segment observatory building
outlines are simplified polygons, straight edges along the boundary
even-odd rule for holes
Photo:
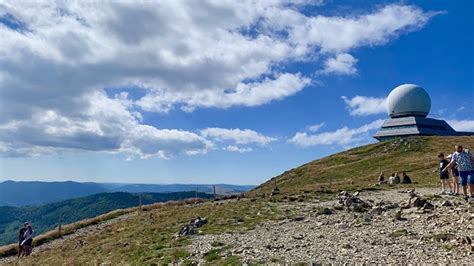
[[[461,136],[474,135],[474,132],[461,132],[455,131],[446,121],[426,117],[430,113],[431,101],[429,94],[420,86],[412,84],[403,84],[392,90],[387,99],[387,111],[391,118],[386,120],[380,129],[374,136],[377,140],[382,141],[396,138],[412,136]]]

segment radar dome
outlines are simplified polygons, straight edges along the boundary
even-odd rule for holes
[[[429,94],[421,87],[417,85],[411,84],[404,84],[399,86],[392,90],[388,97],[387,102],[387,111],[391,118],[403,117],[410,116],[418,116],[425,117],[429,114],[431,106],[431,100]]]

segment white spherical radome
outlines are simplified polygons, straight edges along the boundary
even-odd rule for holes
[[[389,115],[393,118],[411,116],[418,116],[425,117],[429,114],[431,106],[431,100],[429,94],[421,87],[417,85],[411,84],[404,84],[397,87],[391,91],[388,97],[387,102],[387,111]]]

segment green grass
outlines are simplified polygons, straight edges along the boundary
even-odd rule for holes
[[[26,264],[34,262],[39,265],[54,264],[69,264],[74,265],[91,264],[100,264],[106,262],[113,264],[126,264],[139,265],[155,263],[160,265],[177,263],[192,262],[187,247],[191,242],[191,238],[187,237],[176,238],[176,234],[184,223],[198,216],[207,218],[209,222],[200,228],[200,234],[218,234],[224,232],[240,232],[248,230],[265,221],[285,219],[286,215],[272,203],[261,200],[254,201],[242,200],[216,205],[211,202],[201,205],[168,205],[133,213],[128,219],[112,224],[102,231],[80,237],[84,244],[78,248],[77,244],[79,239],[66,240],[60,247],[54,250],[46,250],[29,258],[24,259]],[[214,242],[214,251],[206,256],[207,260],[224,265],[237,265],[240,260],[233,257],[223,258],[221,252],[228,247],[219,242]]]
[[[203,258],[205,261],[210,262],[220,259],[221,257],[220,253],[222,252],[222,249],[214,249],[212,250],[211,250],[204,255]]]
[[[319,191],[322,187],[326,190],[336,191],[343,190],[384,189],[393,189],[394,187],[386,185],[374,186],[380,171],[384,171],[386,179],[394,172],[407,172],[415,183],[407,187],[429,187],[438,185],[438,162],[437,155],[441,152],[448,154],[454,150],[454,145],[460,143],[469,148],[474,149],[474,137],[420,137],[376,143],[352,149],[310,162],[283,173],[262,184],[248,194],[255,195],[269,194],[273,186],[275,178],[282,195],[297,193],[305,191]]]
[[[187,250],[187,246],[192,241],[188,237],[176,238],[176,234],[185,223],[198,216],[208,218],[208,223],[198,229],[198,234],[220,234],[226,232],[242,232],[253,229],[257,225],[270,220],[280,220],[297,216],[292,202],[326,201],[335,198],[339,190],[389,189],[422,186],[437,186],[439,181],[437,172],[438,162],[435,156],[440,152],[447,153],[452,150],[454,144],[461,143],[470,148],[474,147],[474,137],[430,137],[406,140],[378,143],[353,149],[311,162],[286,172],[276,178],[282,194],[269,197],[273,184],[272,180],[265,183],[248,193],[249,199],[237,201],[223,201],[218,204],[210,203],[192,206],[181,203],[172,204],[145,209],[141,212],[134,212],[125,220],[112,224],[101,232],[97,232],[74,239],[64,241],[61,246],[53,250],[45,250],[24,260],[25,264],[49,265],[66,264],[76,265],[105,263],[114,265],[118,264],[145,265],[155,263],[159,265],[170,264],[192,264],[193,260]],[[385,186],[373,187],[380,170],[385,170],[387,179],[391,172],[399,172],[406,171],[418,185],[389,187]],[[205,255],[205,259],[211,265],[239,265],[242,261],[237,257],[225,257],[223,243],[214,242],[212,251]],[[450,238],[449,234],[424,236],[423,240],[443,242]],[[398,237],[409,233],[404,231],[394,231],[390,237]],[[78,240],[83,241],[84,245],[78,246]],[[330,176],[332,181],[330,187],[328,181]],[[250,264],[263,264],[260,262],[253,262]]]

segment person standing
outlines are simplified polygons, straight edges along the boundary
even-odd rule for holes
[[[26,222],[25,222],[23,227],[20,229],[19,234],[19,244],[18,259],[21,256],[24,250],[23,249],[22,242],[24,241],[24,237],[26,230],[27,232],[27,226],[30,225]]]
[[[454,196],[458,196],[459,194],[459,173],[456,162],[450,169],[451,171],[452,181],[452,185],[453,191],[452,195]],[[451,160],[452,158],[452,154],[451,154],[447,156],[447,159]]]
[[[449,163],[445,158],[443,153],[439,153],[438,158],[440,162],[440,168],[439,166],[440,172],[440,179],[441,189],[440,194],[446,194],[446,185],[448,185],[450,189],[450,191],[452,190],[451,185],[448,180],[449,180],[449,174],[447,170],[445,170],[447,166]]]
[[[33,237],[35,236],[35,232],[32,228],[30,224],[28,224],[27,227],[27,229],[24,234],[24,239],[21,244],[25,256],[29,256],[30,255],[32,251],[32,247]]]
[[[378,179],[378,184],[380,185],[384,183],[385,183],[384,172],[382,171],[379,176]]]
[[[461,185],[463,192],[464,198],[466,201],[473,200],[474,175],[473,166],[474,159],[472,155],[467,151],[463,149],[462,145],[455,145],[456,152],[452,156],[451,162],[442,170],[446,171],[452,167],[456,163],[458,166],[459,176],[461,181]]]

